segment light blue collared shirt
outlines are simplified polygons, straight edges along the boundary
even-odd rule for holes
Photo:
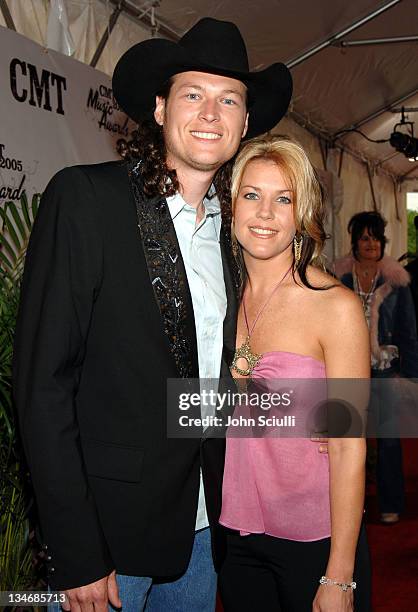
[[[181,195],[177,194],[166,199],[177,236],[185,268],[193,305],[196,333],[200,379],[219,379],[223,344],[223,324],[227,304],[220,246],[221,215],[219,202],[216,196],[204,200],[205,213],[203,219],[196,226],[196,209],[186,203]],[[208,526],[202,477],[200,477],[199,503],[196,521],[196,530]]]

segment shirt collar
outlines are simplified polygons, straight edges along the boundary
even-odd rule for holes
[[[209,215],[214,216],[220,214],[221,211],[219,201],[216,195],[215,197],[210,200],[205,200],[204,202],[206,214]]]
[[[221,212],[219,200],[215,193],[215,189],[213,185],[209,188],[208,194],[212,197],[204,197],[204,204],[206,215],[217,215]],[[166,199],[170,214],[173,220],[183,209],[187,204],[183,198],[180,193],[177,192],[174,196],[168,196]]]
[[[166,199],[169,210],[172,220],[182,211],[186,203],[180,194],[178,192],[173,196],[168,196]]]
[[[207,195],[204,200],[205,209],[207,214],[215,215],[221,213],[220,203],[217,195],[216,194],[216,190],[214,184],[212,184],[209,189]]]

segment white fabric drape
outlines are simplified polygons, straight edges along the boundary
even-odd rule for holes
[[[46,41],[47,39],[47,47],[69,56],[73,55],[75,50],[75,46],[69,29],[68,18],[66,7],[64,0],[50,0],[50,7],[48,19]]]
[[[328,230],[332,235],[332,243],[327,247],[328,257],[332,254],[338,256],[348,251],[350,243],[346,229],[349,218],[356,212],[373,209],[373,203],[366,166],[348,154],[344,155],[340,180],[335,165],[339,154],[335,152],[336,158],[328,157],[327,173],[331,172],[333,178],[323,175],[331,194],[328,203],[331,215]],[[109,18],[115,7],[111,3],[98,0],[65,0],[68,18],[68,29],[74,42],[75,51],[72,57],[89,64],[99,42],[108,25]],[[387,249],[387,253],[397,258],[406,251],[406,217],[405,194],[407,187],[403,187],[398,196],[399,220],[396,214],[393,184],[392,179],[378,173],[372,178],[378,207],[388,222],[387,233],[390,240]],[[7,0],[9,8],[18,32],[47,47],[47,29],[50,0]],[[127,49],[136,43],[151,37],[151,33],[121,13],[96,68],[111,75],[118,59]],[[306,149],[314,166],[324,171],[324,162],[317,138],[290,119],[284,119],[273,132],[287,134],[297,139]],[[198,10],[191,9],[187,11],[168,2],[163,8],[167,15],[171,16],[170,9],[174,11],[173,15],[178,15],[180,11],[184,18],[184,29],[190,26],[200,15]],[[260,47],[256,37],[256,31],[243,31],[250,48],[250,59],[253,54],[252,47]],[[0,12],[0,25],[5,25],[3,17]],[[313,72],[310,76],[310,82],[315,79]],[[333,88],[334,84],[330,81],[329,88]],[[343,56],[338,56],[338,61],[342,61]],[[301,28],[308,27],[301,22]],[[269,28],[268,18],[265,27]],[[291,48],[292,38],[288,42]]]

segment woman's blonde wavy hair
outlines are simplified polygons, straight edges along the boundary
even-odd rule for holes
[[[303,236],[303,242],[301,256],[297,264],[294,257],[292,270],[293,276],[297,272],[302,283],[312,289],[318,289],[309,283],[306,277],[306,269],[309,264],[319,264],[322,251],[327,237],[324,229],[325,211],[323,191],[316,173],[303,148],[296,142],[285,136],[270,135],[255,138],[244,144],[236,159],[232,170],[231,189],[232,223],[232,238],[234,254],[240,269],[241,277],[243,283],[246,276],[241,248],[238,243],[234,231],[234,216],[236,203],[244,171],[250,162],[256,160],[270,160],[276,163],[286,178],[293,193],[293,209],[297,237]]]

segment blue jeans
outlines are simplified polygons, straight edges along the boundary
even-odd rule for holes
[[[209,527],[196,532],[191,558],[186,572],[179,579],[169,582],[153,582],[152,578],[121,575],[116,575],[123,612],[214,612],[216,604],[216,595],[217,577],[213,565],[211,549],[211,539]],[[113,606],[109,606],[109,610],[114,610]]]

